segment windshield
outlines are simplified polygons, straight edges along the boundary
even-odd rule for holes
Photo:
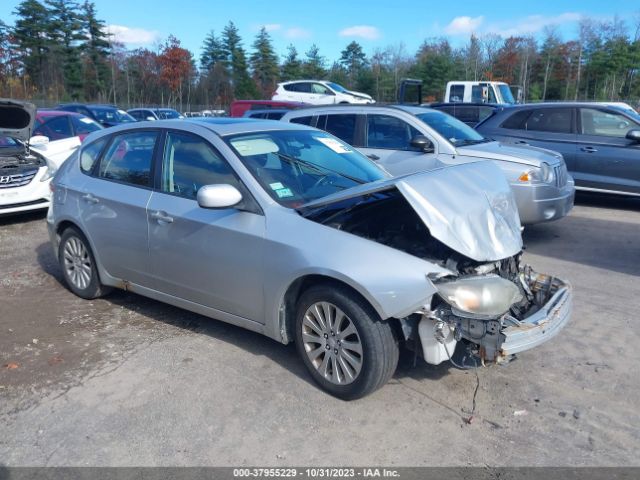
[[[423,122],[435,130],[452,144],[455,146],[463,146],[487,141],[485,138],[472,128],[454,117],[443,112],[433,110],[415,115]]]
[[[348,93],[348,92],[345,88],[338,84],[331,82],[327,82],[327,85],[337,92],[342,93]]]
[[[324,132],[303,130],[295,131],[289,130],[236,135],[226,139],[243,163],[273,199],[286,207],[295,208],[303,204],[360,184],[387,178],[386,174],[372,162],[347,144]]]
[[[175,110],[171,109],[159,109],[161,110],[157,110],[157,113],[161,120],[162,119],[176,119],[181,118],[181,117],[180,113]]]
[[[515,104],[516,102],[512,94],[510,87],[507,85],[502,84],[497,86],[499,90],[504,103],[509,104]]]
[[[132,123],[137,121],[133,117],[126,112],[115,108],[97,107],[91,107],[90,110],[100,122],[113,123]]]

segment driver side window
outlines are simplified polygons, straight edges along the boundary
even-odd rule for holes
[[[621,114],[613,113],[609,111],[604,111],[588,108],[580,108],[580,114],[581,126],[580,133],[584,135],[595,135],[611,137],[624,138],[630,130],[636,129],[640,128],[640,126],[636,124]]]
[[[206,141],[194,135],[172,132],[168,132],[166,139],[163,158],[162,179],[161,188],[163,192],[195,200],[199,188],[205,185],[216,184],[230,184],[240,189],[239,182],[230,166]]]

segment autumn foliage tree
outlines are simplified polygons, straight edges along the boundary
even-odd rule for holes
[[[170,96],[168,102],[171,106],[182,102],[183,94],[183,86],[189,83],[193,68],[193,59],[191,53],[186,49],[182,48],[179,40],[173,36],[169,36],[158,58],[160,69],[160,79],[169,89]]]

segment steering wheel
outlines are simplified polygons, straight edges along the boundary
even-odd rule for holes
[[[324,174],[326,175],[323,175],[315,182],[311,188],[313,189],[322,185],[329,182],[326,181],[330,178],[328,174]]]

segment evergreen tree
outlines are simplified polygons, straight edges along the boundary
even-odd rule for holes
[[[222,35],[222,45],[226,56],[228,68],[233,87],[235,98],[242,99],[251,98],[257,96],[256,86],[250,77],[248,71],[246,53],[242,45],[242,41],[237,28],[231,20],[228,25],[224,28]]]
[[[51,43],[46,33],[49,29],[49,14],[45,6],[36,0],[24,0],[16,7],[14,14],[17,18],[13,31],[13,47],[19,54],[19,59],[27,76],[37,87],[40,92],[44,92],[49,79],[45,67],[47,60],[47,55],[50,49]]]
[[[302,63],[298,57],[298,53],[297,50],[293,44],[289,44],[287,48],[287,53],[284,57],[284,61],[281,67],[281,72],[280,76],[283,81],[296,80],[301,78],[302,74]]]
[[[339,60],[340,65],[345,69],[347,76],[347,84],[349,88],[356,88],[357,79],[361,72],[369,65],[365,54],[360,44],[354,41],[352,41],[341,53],[341,57]]]
[[[263,98],[269,98],[275,87],[277,81],[279,70],[277,57],[274,51],[271,39],[264,26],[259,31],[252,46],[254,50],[250,57],[250,62],[253,73],[253,76]]]
[[[207,71],[211,70],[213,66],[222,61],[226,66],[227,55],[222,41],[216,36],[214,31],[211,31],[207,36],[203,44],[201,57],[200,58],[200,66],[202,70]]]
[[[79,45],[84,39],[82,19],[79,13],[80,9],[79,5],[73,0],[45,0],[45,4],[49,7],[48,33],[54,46],[52,50],[54,55],[59,61],[57,68],[62,70],[62,76],[67,94],[71,99],[78,99],[83,86],[81,58]]]
[[[80,47],[85,56],[84,81],[84,96],[88,99],[93,99],[98,97],[96,96],[106,97],[110,75],[108,61],[108,57],[110,53],[110,45],[107,34],[105,30],[105,22],[98,19],[95,4],[91,1],[85,0],[82,9],[82,18],[84,29],[86,39]]]
[[[325,58],[319,54],[319,49],[314,43],[306,53],[305,52],[306,59],[302,67],[302,72],[305,77],[309,79],[322,79],[326,76],[325,66]]]

